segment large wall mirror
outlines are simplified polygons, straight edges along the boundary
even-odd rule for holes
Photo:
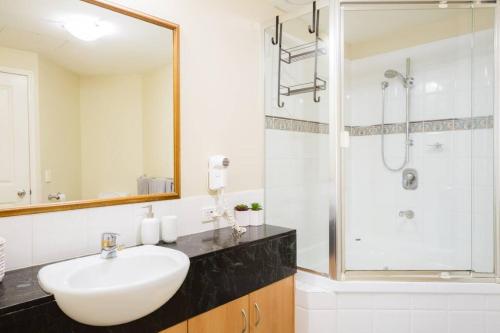
[[[179,154],[179,29],[176,24],[99,0],[56,0],[44,1],[22,0],[0,0],[0,216],[7,216],[175,198],[180,196]]]

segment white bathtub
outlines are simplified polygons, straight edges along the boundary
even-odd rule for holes
[[[296,333],[500,333],[500,284],[489,283],[423,282],[335,281],[308,273],[300,272],[296,275]]]

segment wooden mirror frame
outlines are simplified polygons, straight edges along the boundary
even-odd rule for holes
[[[82,1],[124,15],[172,30],[173,37],[173,118],[174,180],[174,192],[148,195],[140,195],[108,199],[94,199],[73,201],[47,204],[40,204],[20,207],[4,208],[0,209],[0,217],[4,217],[60,211],[97,207],[128,204],[153,201],[178,199],[181,195],[180,166],[180,62],[180,50],[179,52],[180,36],[179,25],[126,7],[110,3],[104,0],[80,0]]]

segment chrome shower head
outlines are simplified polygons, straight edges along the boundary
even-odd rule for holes
[[[403,80],[406,78],[401,74],[401,73],[395,70],[390,69],[385,71],[384,76],[389,79],[396,78],[394,77],[398,77]]]
[[[391,79],[397,77],[402,83],[405,88],[409,88],[413,87],[414,83],[414,79],[411,77],[406,77],[398,71],[391,69],[388,70],[387,69],[384,73],[385,78]]]

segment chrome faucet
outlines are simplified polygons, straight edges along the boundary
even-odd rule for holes
[[[117,243],[117,236],[120,234],[115,233],[107,232],[102,234],[101,243],[101,255],[100,253],[101,258],[106,259],[116,258],[118,248]]]

